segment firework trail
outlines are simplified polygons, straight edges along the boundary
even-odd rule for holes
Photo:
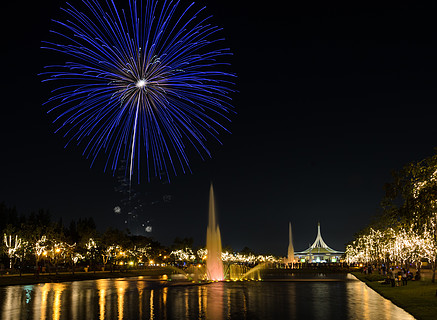
[[[95,0],[83,0],[84,13],[67,3],[63,11],[67,17],[64,21],[54,20],[58,30],[51,31],[61,42],[45,42],[43,47],[63,54],[72,60],[60,65],[49,65],[42,74],[44,81],[55,81],[60,84],[52,93],[46,104],[53,105],[48,112],[56,114],[53,122],[58,125],[56,132],[61,131],[68,140],[66,144],[75,143],[84,147],[83,155],[91,159],[91,167],[99,155],[104,153],[107,158],[105,168],[116,172],[118,160],[128,159],[126,174],[131,179],[135,170],[140,181],[140,162],[145,161],[148,180],[162,172],[175,174],[190,171],[187,147],[197,151],[201,158],[212,156],[206,145],[207,139],[218,139],[219,132],[228,130],[221,124],[229,122],[228,114],[233,112],[229,96],[232,91],[234,75],[226,71],[229,64],[222,60],[232,53],[226,48],[221,48],[220,28],[211,24],[208,16],[201,18],[205,8],[195,9],[194,2],[183,8],[179,1],[129,0],[128,10],[118,10],[113,0],[107,0],[104,6]]]

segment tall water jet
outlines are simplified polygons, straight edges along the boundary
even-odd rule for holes
[[[207,254],[206,264],[207,276],[208,280],[220,281],[224,279],[223,267],[223,263],[221,257],[222,250],[220,230],[217,221],[215,211],[215,207],[213,189],[212,183],[210,187],[209,212],[209,218],[207,230],[207,238],[206,242]]]

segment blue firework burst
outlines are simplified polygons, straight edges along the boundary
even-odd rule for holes
[[[220,28],[210,23],[210,17],[205,15],[204,8],[195,9],[194,2],[184,8],[179,1],[129,0],[128,10],[119,10],[113,1],[109,0],[103,6],[96,0],[83,0],[83,12],[68,4],[62,9],[68,17],[65,21],[54,20],[58,30],[50,31],[56,34],[57,42],[45,42],[44,48],[57,51],[68,57],[68,61],[61,65],[49,65],[43,74],[45,81],[55,80],[60,83],[46,103],[53,106],[48,111],[56,114],[53,121],[68,140],[66,146],[71,142],[83,146],[83,154],[94,162],[101,153],[107,158],[105,169],[116,170],[119,159],[127,159],[129,165],[126,173],[131,178],[134,171],[140,172],[140,163],[146,162],[147,177],[158,176],[163,172],[175,174],[190,171],[188,150],[196,150],[201,157],[211,156],[206,143],[212,138],[218,141],[219,132],[228,131],[223,124],[230,121],[228,115],[233,110],[229,96],[233,89],[233,74],[229,73],[225,56],[231,55],[230,49],[221,47]]]

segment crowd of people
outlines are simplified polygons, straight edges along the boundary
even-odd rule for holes
[[[388,269],[383,265],[378,269],[378,273],[387,277],[383,282],[385,284],[391,284],[392,287],[399,286],[403,286],[408,284],[408,281],[416,281],[420,280],[421,276],[420,274],[420,270],[417,270],[415,274],[409,270],[404,268],[393,267]],[[363,273],[367,274],[371,274],[375,270],[371,265],[363,267]]]

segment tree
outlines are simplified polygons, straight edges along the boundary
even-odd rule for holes
[[[100,240],[101,248],[100,255],[101,253],[103,263],[105,268],[107,263],[110,263],[112,273],[113,269],[113,263],[117,257],[117,255],[130,247],[130,240],[126,234],[118,229],[108,228],[103,234]]]
[[[390,254],[391,258],[406,264],[410,260],[415,260],[420,267],[420,259],[425,258],[433,265],[433,273],[432,282],[435,282],[435,275],[437,260],[437,154],[417,162],[412,162],[403,167],[402,170],[393,173],[393,182],[385,185],[386,196],[381,203],[384,212],[382,217],[378,221],[379,227],[383,230],[393,229],[397,237],[388,242],[387,245],[393,245]],[[349,251],[353,252],[351,247]]]
[[[411,225],[411,229],[427,239],[430,244],[426,253],[428,259],[433,267],[433,271],[432,282],[435,282],[435,275],[437,260],[437,155],[425,159],[416,163],[411,163],[404,167],[401,177],[404,177],[400,181],[400,189],[404,200],[400,211],[407,224]]]
[[[15,258],[18,257],[22,246],[22,239],[17,236],[19,235],[15,233],[13,229],[6,228],[6,230],[4,234],[4,243],[5,251],[9,259],[9,269],[13,269],[14,261]]]

